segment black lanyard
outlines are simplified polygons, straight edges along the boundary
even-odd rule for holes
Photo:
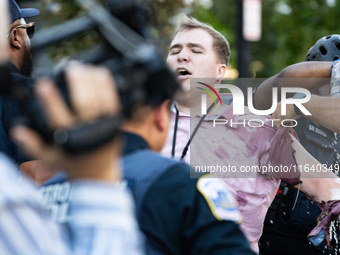
[[[175,124],[174,128],[173,141],[172,146],[171,157],[174,158],[175,152],[176,140],[177,134],[178,124],[179,112],[176,106],[175,105],[176,113]]]
[[[205,119],[207,115],[212,109],[215,105],[213,102],[208,109],[207,112],[207,114],[202,115],[201,119],[200,120],[196,126],[187,143],[183,150],[180,160],[183,160],[186,155],[189,148],[190,144],[197,132],[200,126]],[[176,117],[175,121],[173,139],[171,156],[174,158],[176,144],[177,132],[178,126],[179,112],[177,108],[176,106]]]

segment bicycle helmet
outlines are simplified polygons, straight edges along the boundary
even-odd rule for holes
[[[333,34],[335,35],[330,35],[323,37],[316,42],[309,50],[306,57],[305,61],[333,61],[339,59],[340,59],[340,35],[338,34]]]

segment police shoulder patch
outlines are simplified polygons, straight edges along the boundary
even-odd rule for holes
[[[237,203],[232,194],[229,190],[225,183],[221,179],[202,176],[197,182],[197,188],[206,200],[214,217],[220,220],[226,220],[233,221],[239,224],[242,220],[242,216],[237,208]]]

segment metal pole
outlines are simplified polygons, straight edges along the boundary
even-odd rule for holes
[[[251,55],[249,42],[244,39],[243,34],[243,0],[237,0],[238,2],[237,21],[238,19],[237,26],[237,50],[238,54],[237,59],[237,66],[239,73],[239,78],[250,78],[251,76],[250,71],[250,67]]]

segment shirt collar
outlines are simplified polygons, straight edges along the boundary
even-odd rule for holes
[[[171,106],[171,108],[170,108],[172,113],[176,114],[177,110],[175,104],[175,102],[173,102]],[[190,117],[190,115],[179,111],[179,116],[183,116]]]
[[[212,120],[220,118],[223,115],[231,113],[232,111],[233,103],[232,105],[233,99],[232,94],[230,93],[224,93],[220,94],[222,105],[221,107],[219,104],[217,109],[215,106],[211,113],[206,116],[204,121],[212,121]],[[175,101],[171,106],[171,112],[175,114],[177,110],[175,106]],[[191,117],[191,116],[185,113],[179,111],[179,116]],[[195,117],[203,117],[200,115],[195,115]],[[217,110],[218,108],[218,112]]]
[[[122,132],[125,140],[125,146],[123,154],[125,156],[141,150],[150,149],[150,148],[147,142],[140,136],[133,133],[127,132]]]
[[[7,66],[10,72],[12,72],[19,73],[20,75],[20,70],[13,64],[9,62],[7,62]]]

